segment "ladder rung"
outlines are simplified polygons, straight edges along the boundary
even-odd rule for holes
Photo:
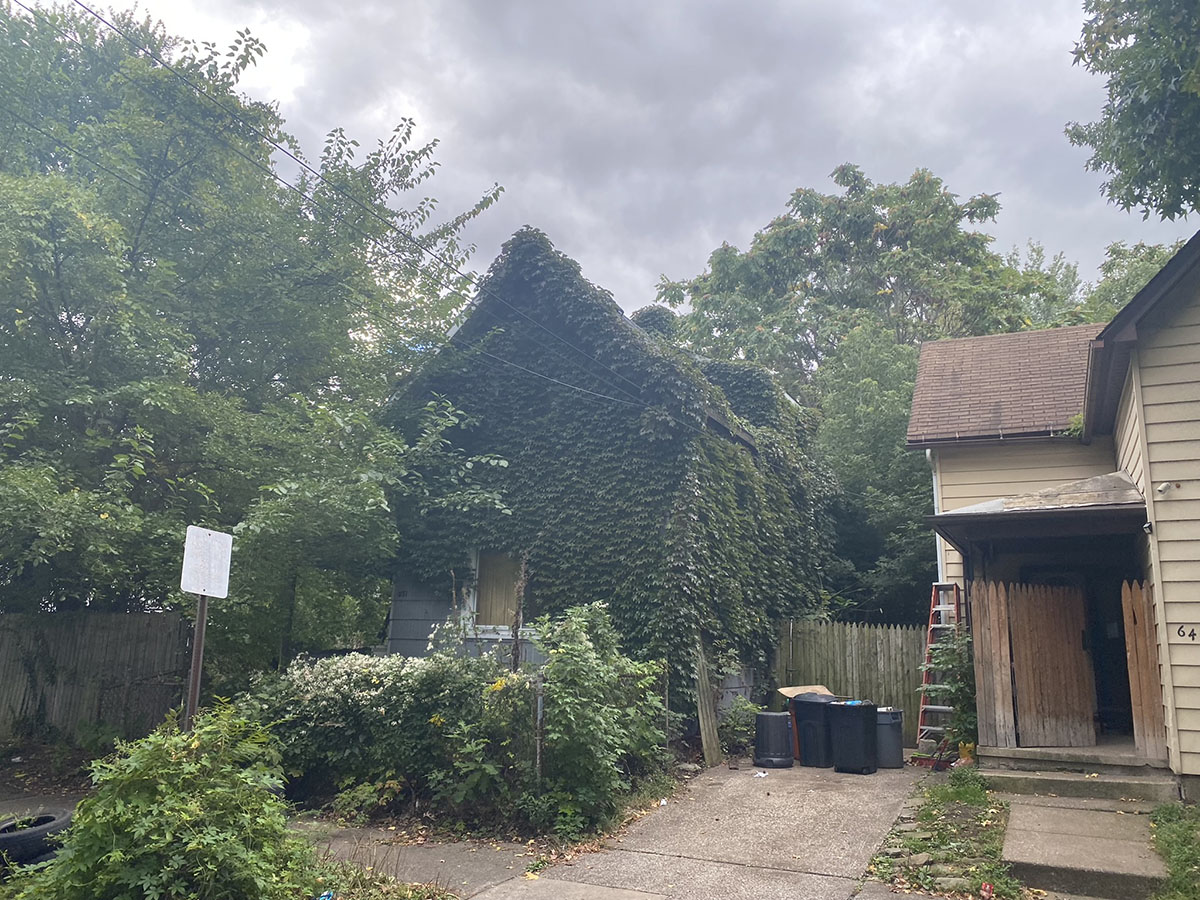
[[[926,705],[921,708],[922,711],[939,713],[950,713],[954,711],[954,708],[950,706],[940,705]]]
[[[936,605],[932,607],[933,611],[953,611],[957,608],[953,605]]]
[[[928,626],[932,629],[950,629],[955,628],[958,626],[954,623],[935,623]]]
[[[919,731],[934,732],[938,732],[940,733],[945,732],[946,728],[941,726],[931,726],[923,725],[919,727]]]

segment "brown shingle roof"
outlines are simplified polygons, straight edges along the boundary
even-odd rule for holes
[[[1045,435],[1068,428],[1073,418],[1083,412],[1089,341],[1101,331],[1103,323],[1038,331],[1003,334],[928,343],[922,345],[907,438],[910,448],[949,441]]]

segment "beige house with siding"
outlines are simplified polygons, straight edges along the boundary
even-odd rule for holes
[[[939,579],[964,588],[975,646],[981,754],[1038,754],[1048,762],[1105,758],[1120,764],[1167,768],[1185,778],[1190,793],[1200,787],[1200,234],[1195,236],[1110,323],[923,344],[908,436],[909,448],[926,451],[934,482]]]

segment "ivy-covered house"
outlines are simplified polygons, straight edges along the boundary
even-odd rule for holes
[[[407,429],[428,401],[444,396],[471,420],[454,438],[467,452],[498,454],[508,462],[479,476],[501,494],[509,513],[441,511],[401,523],[402,542],[388,632],[389,651],[421,656],[436,625],[458,615],[475,641],[511,639],[522,558],[526,561],[523,621],[594,601],[605,601],[630,650],[645,657],[666,658],[681,684],[690,679],[699,639],[720,668],[766,668],[776,641],[779,620],[817,605],[828,530],[825,525],[829,478],[815,468],[808,451],[812,423],[758,365],[697,360],[625,316],[609,294],[585,280],[577,263],[556,251],[543,233],[525,228],[506,244],[446,347],[398,391],[390,410],[394,426]]]

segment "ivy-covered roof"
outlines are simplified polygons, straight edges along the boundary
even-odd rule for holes
[[[445,396],[475,424],[454,437],[469,452],[499,454],[510,464],[487,471],[488,484],[501,493],[512,514],[454,512],[401,523],[400,564],[419,577],[460,584],[469,547],[518,552],[529,559],[528,597],[536,612],[554,613],[581,603],[604,600],[634,651],[670,659],[676,673],[687,673],[698,636],[732,664],[766,666],[780,618],[819,603],[830,478],[816,468],[808,453],[809,425],[764,369],[751,364],[698,361],[627,319],[609,293],[588,282],[575,262],[556,251],[542,232],[524,228],[508,242],[482,282],[478,295],[445,348],[397,392],[389,414],[400,428],[433,396]]]

